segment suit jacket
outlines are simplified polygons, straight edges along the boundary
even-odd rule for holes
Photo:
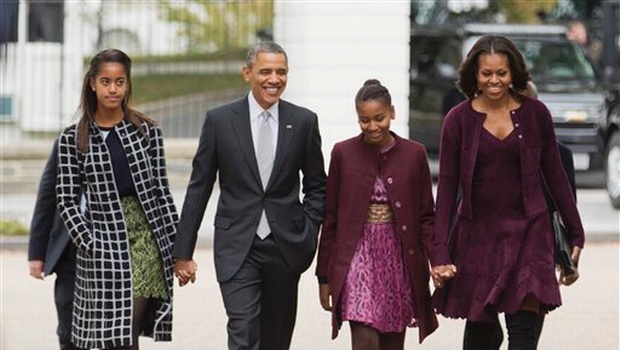
[[[193,168],[186,194],[174,249],[174,258],[192,258],[201,222],[217,176],[219,181],[220,196],[214,221],[214,244],[215,264],[218,281],[225,282],[234,275],[246,257],[256,233],[263,207],[271,229],[271,233],[292,270],[300,273],[308,269],[316,250],[318,231],[323,216],[324,196],[326,182],[317,115],[311,111],[283,100],[279,102],[278,140],[272,173],[266,188],[262,187],[252,139],[248,101],[247,97],[207,112],[197,151],[193,160]],[[303,174],[303,201],[300,201],[300,170]]]
[[[56,194],[55,190],[57,174],[58,158],[58,140],[55,140],[51,153],[45,166],[40,180],[38,192],[30,228],[30,233],[28,251],[28,261],[39,260],[44,262],[44,270],[45,276],[53,273],[60,258],[70,241],[66,228],[60,217],[56,207]]]
[[[401,245],[411,284],[414,309],[419,328],[419,338],[420,342],[437,328],[438,323],[430,304],[429,275],[429,267],[428,256],[432,248],[432,241],[434,217],[434,204],[432,190],[432,180],[424,146],[414,141],[403,139],[394,134],[397,143],[385,154],[379,153],[378,148],[365,143],[362,135],[336,144],[332,152],[328,180],[326,206],[326,212],[321,233],[316,273],[320,283],[329,283],[334,304],[332,322],[332,337],[336,337],[342,321],[339,313],[342,288],[366,221],[367,213],[376,177],[380,176],[386,187],[395,220],[394,226],[401,241]]]
[[[110,154],[98,127],[93,122],[89,126],[89,151],[84,154],[77,149],[77,126],[73,125],[64,130],[60,136],[58,178],[56,189],[60,214],[77,249],[75,293],[72,342],[80,348],[103,348],[127,346],[131,343],[131,329],[133,280],[127,228],[119,194],[117,190]],[[145,330],[145,334],[153,337],[155,341],[167,341],[171,340],[173,272],[172,247],[178,219],[176,209],[168,185],[162,133],[160,127],[141,124],[142,133],[128,121],[124,120],[113,127],[127,155],[127,160],[136,193],[159,249],[169,295],[166,300],[156,299],[155,306],[156,312],[150,313],[146,322],[153,327]],[[86,212],[80,208],[81,193],[86,197]]]
[[[559,212],[569,232],[571,245],[583,247],[585,239],[584,231],[567,176],[563,169],[550,113],[543,102],[523,96],[522,105],[510,115],[518,135],[521,163],[521,183],[525,213],[530,218],[547,212],[548,208],[544,193],[544,183],[546,182],[555,201]],[[448,240],[450,228],[450,217],[454,210],[458,189],[462,189],[462,199],[456,215],[472,218],[471,198],[472,182],[480,135],[482,131],[485,115],[474,110],[471,105],[471,100],[467,100],[453,108],[446,117],[442,128],[439,177],[436,212],[437,218],[435,228],[435,248],[431,258],[433,266],[449,264]]]
[[[560,154],[561,160],[562,165],[565,172],[569,181],[573,195],[576,202],[576,190],[575,173],[573,155],[571,149],[561,142],[558,141],[558,149]]]

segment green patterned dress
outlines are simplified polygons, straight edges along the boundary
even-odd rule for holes
[[[121,197],[121,202],[126,223],[129,242],[133,277],[133,291],[134,297],[156,298],[167,299],[168,295],[166,283],[159,248],[138,199],[135,196]]]

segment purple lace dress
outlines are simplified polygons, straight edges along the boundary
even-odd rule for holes
[[[401,248],[401,242],[391,217],[391,211],[385,186],[378,176],[375,182],[369,210],[369,218],[366,222],[343,287],[341,303],[342,320],[356,321],[370,326],[381,332],[403,332],[407,326],[415,326],[410,283]],[[379,219],[370,220],[370,210],[377,207],[382,208],[385,214]]]
[[[548,214],[530,218],[526,217],[522,198],[520,159],[517,130],[501,141],[483,128],[472,185],[473,220],[460,218],[454,234],[453,260],[458,269],[457,275],[433,296],[437,310],[442,315],[453,318],[464,318],[479,322],[491,322],[496,318],[495,314],[501,312],[509,314],[517,311],[526,295],[533,294],[540,302],[542,311],[552,310],[561,304],[561,300],[553,262],[552,234]],[[489,183],[500,184],[503,191],[499,194]]]

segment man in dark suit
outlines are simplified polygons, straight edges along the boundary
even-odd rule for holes
[[[318,231],[323,215],[326,180],[317,115],[313,112],[280,99],[287,82],[288,62],[286,53],[277,43],[263,41],[249,50],[246,65],[242,71],[244,80],[251,85],[251,92],[242,99],[207,112],[186,194],[174,247],[175,273],[182,285],[195,278],[196,265],[192,259],[199,229],[203,215],[217,176],[221,192],[214,221],[214,251],[216,272],[228,318],[228,349],[274,350],[289,349],[296,316],[299,277],[312,262],[316,250]],[[304,200],[300,200],[300,172],[304,175],[301,184]]]
[[[28,255],[30,275],[35,278],[41,279],[45,276],[56,273],[54,295],[57,312],[58,322],[57,332],[61,350],[72,350],[79,349],[71,343],[71,332],[75,274],[75,248],[70,242],[70,238],[56,208],[56,194],[55,190],[57,174],[58,156],[58,142],[57,139],[42,174],[30,228]]]

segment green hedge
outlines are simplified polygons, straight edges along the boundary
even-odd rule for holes
[[[11,236],[21,236],[28,235],[28,229],[16,220],[12,219],[0,219],[0,235]]]

